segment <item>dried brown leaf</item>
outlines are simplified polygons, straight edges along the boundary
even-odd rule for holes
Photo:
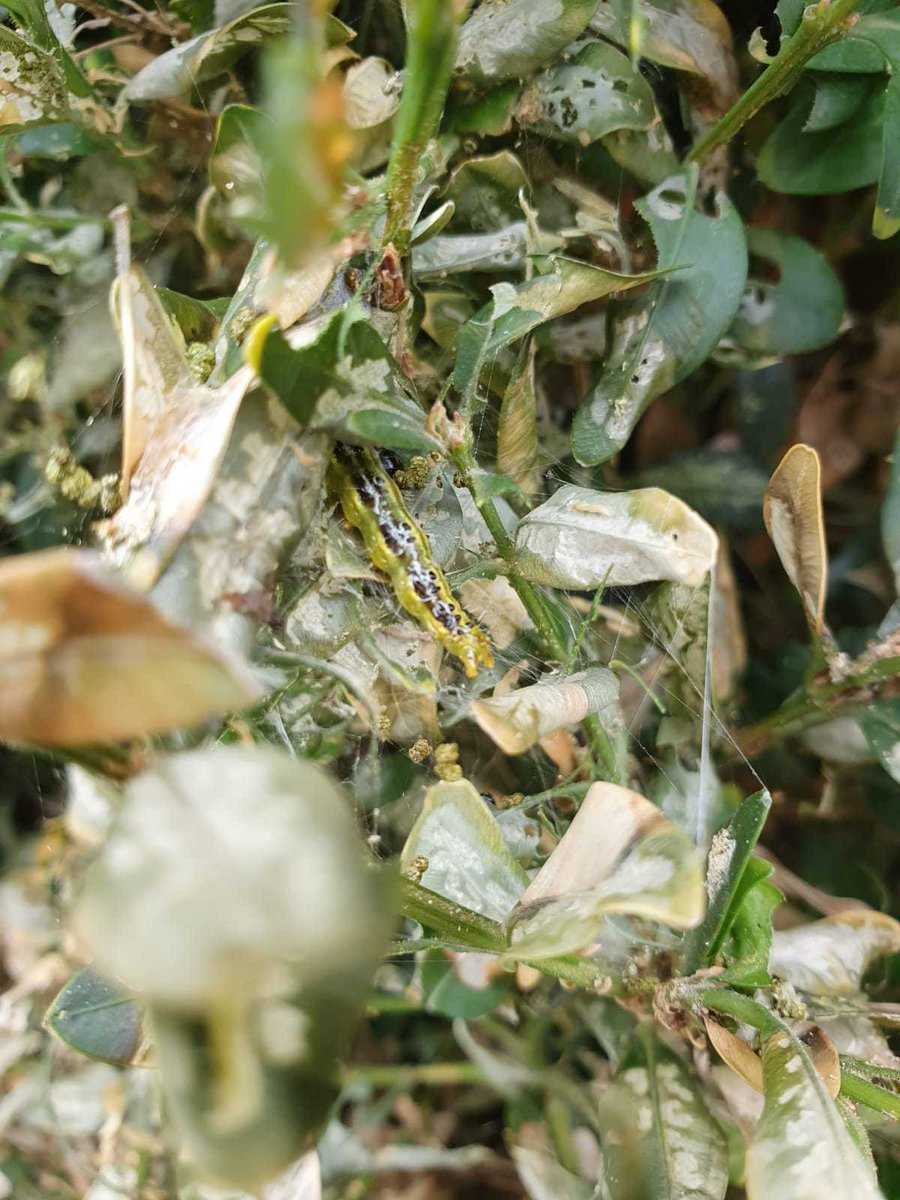
[[[188,630],[172,624],[146,599],[131,590],[91,551],[62,548],[10,558],[0,564],[0,737],[8,741],[53,746],[115,741],[193,725],[255,702],[261,690],[246,668]]]
[[[824,606],[827,575],[827,557],[821,495],[821,466],[818,453],[810,446],[801,443],[792,447],[784,456],[769,481],[763,501],[764,522],[786,572],[800,595],[810,628],[817,637],[821,634],[824,626]]]

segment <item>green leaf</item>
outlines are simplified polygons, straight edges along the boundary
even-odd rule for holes
[[[435,449],[435,439],[425,431],[425,414],[404,385],[400,373],[378,333],[357,311],[338,310],[317,327],[297,329],[299,345],[293,346],[269,317],[259,324],[248,339],[244,350],[249,362],[301,426],[324,430],[352,441],[364,441],[399,449]]]
[[[537,960],[577,952],[594,943],[607,916],[614,913],[632,914],[677,928],[691,928],[702,919],[704,900],[699,856],[687,835],[667,820],[649,800],[630,790],[610,783],[594,783],[558,845],[523,894],[513,916],[511,944],[506,956],[509,960]]]
[[[885,556],[893,571],[896,591],[900,594],[900,432],[893,443],[891,462],[891,471],[888,487],[881,514],[881,535]]]
[[[484,800],[467,780],[451,783],[438,783],[427,791],[422,811],[405,842],[401,858],[401,867],[407,871],[417,859],[424,857],[429,865],[420,879],[423,886],[456,903],[497,921],[505,921],[528,884],[528,876],[508,848],[500,827]]]
[[[846,1129],[838,1108],[830,1097],[803,1044],[785,1030],[770,1037],[762,1053],[765,1108],[753,1134],[747,1156],[747,1200],[816,1200],[827,1195],[852,1197],[856,1200],[883,1200],[869,1168]]]
[[[870,81],[854,74],[824,74],[812,76],[816,89],[812,108],[804,126],[804,132],[819,132],[840,126],[854,115],[871,92]]]
[[[323,77],[323,57],[312,32],[284,39],[270,50],[263,62],[264,110],[270,122],[255,121],[258,144],[263,163],[263,232],[277,248],[284,264],[291,270],[303,266],[334,237],[344,195],[345,169],[354,143],[344,121],[341,85],[334,75]]]
[[[422,956],[420,971],[424,1006],[426,1011],[450,1018],[475,1019],[493,1010],[508,997],[508,989],[502,981],[489,983],[484,987],[476,988],[466,983],[459,973],[457,956],[450,958],[439,949],[431,949]]]
[[[704,919],[686,940],[683,952],[683,972],[690,975],[702,966],[713,962],[736,916],[744,896],[757,880],[753,870],[746,874],[752,854],[771,806],[771,797],[767,790],[761,790],[743,801],[729,824],[715,835],[711,844],[707,861],[706,886],[709,901]]]
[[[883,143],[883,155],[872,228],[875,236],[881,239],[892,238],[900,229],[900,72],[899,59],[884,92]]]
[[[874,90],[860,106],[852,118],[835,129],[813,132],[804,131],[811,107],[811,90],[798,88],[788,113],[766,141],[756,162],[760,180],[775,191],[791,194],[811,195],[843,193],[873,183],[878,179],[882,164],[882,130],[885,98],[882,90]]]
[[[748,247],[751,255],[775,265],[778,270],[778,282],[772,283],[751,276],[729,335],[744,349],[761,357],[797,354],[821,348],[838,335],[844,312],[844,295],[840,280],[824,256],[802,238],[776,229],[748,229]],[[810,296],[817,298],[814,305],[809,303]]]
[[[134,996],[101,975],[92,967],[86,967],[74,975],[59,992],[44,1017],[44,1026],[73,1049],[91,1058],[121,1066],[132,1065],[140,1056],[143,1044],[144,1009]]]
[[[572,57],[542,72],[524,93],[519,105],[518,120],[546,136],[585,146],[618,129],[648,129],[657,118],[655,102],[649,85],[627,57],[608,43],[588,42]]]
[[[768,967],[773,934],[772,913],[784,900],[783,894],[768,880],[774,871],[771,864],[754,856],[747,864],[741,882],[738,906],[721,949],[728,969],[721,978],[733,986],[744,988],[763,987],[771,983]]]
[[[596,7],[595,0],[484,0],[464,24],[460,32],[455,68],[457,75],[482,83],[526,77],[557,55],[584,31]]]
[[[572,432],[573,453],[579,462],[590,465],[608,460],[624,446],[640,416],[652,400],[692,373],[707,358],[728,327],[737,309],[746,280],[747,252],[743,224],[734,206],[720,193],[716,217],[695,211],[693,204],[697,176],[677,176],[666,180],[636,205],[652,231],[657,248],[659,269],[681,268],[671,278],[658,281],[644,299],[622,311],[613,335],[613,345],[600,377],[576,414]]]
[[[821,51],[810,61],[809,67],[814,70],[871,74],[883,73],[887,65],[900,61],[900,17],[894,0],[862,0],[859,18],[843,37]]]
[[[603,1157],[609,1200],[723,1200],[728,1186],[728,1162],[727,1145],[723,1131],[710,1114],[691,1073],[677,1056],[660,1044],[648,1027],[644,1029],[640,1041],[643,1052],[639,1057],[640,1065],[629,1065],[615,1076],[613,1083],[600,1100],[600,1125],[606,1133]]]
[[[881,699],[871,704],[862,711],[860,718],[860,724],[869,746],[887,772],[896,782],[900,783],[900,699]]]

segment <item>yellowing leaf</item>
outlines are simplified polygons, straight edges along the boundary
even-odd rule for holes
[[[824,606],[827,575],[827,556],[821,498],[821,466],[818,453],[810,446],[799,443],[787,452],[771,477],[764,496],[763,513],[765,524],[786,572],[800,595],[811,631],[817,636],[821,634],[824,623]]]
[[[660,488],[646,488],[628,492],[601,492],[567,484],[520,522],[516,535],[517,562],[521,573],[533,582],[561,588],[593,589],[602,585],[623,586],[663,579],[699,587],[715,562],[719,540],[711,527],[681,500]]]
[[[640,916],[679,928],[691,928],[703,918],[705,899],[701,859],[689,837],[662,815],[658,808],[639,794],[611,783],[594,783],[569,828],[520,899],[514,919],[509,957],[532,959],[555,956],[581,950],[595,941],[605,916],[613,912]]]
[[[261,691],[246,668],[188,630],[169,623],[149,601],[131,590],[90,551],[64,548],[6,559],[0,566],[0,739],[37,745],[54,746],[114,741],[189,726],[249,705],[259,697]]]

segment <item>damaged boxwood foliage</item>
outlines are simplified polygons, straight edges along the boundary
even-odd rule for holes
[[[900,1196],[897,835],[900,825],[900,449],[896,379],[900,348],[900,7],[891,0],[778,0],[299,0],[295,3],[9,0],[0,17],[0,347],[5,375],[0,443],[0,724],[7,787],[1,821],[0,1195],[30,1200],[302,1200],[491,1195],[550,1200],[871,1200]]]

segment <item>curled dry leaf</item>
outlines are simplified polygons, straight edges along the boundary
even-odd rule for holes
[[[827,576],[827,557],[821,495],[821,465],[818,453],[811,447],[801,443],[794,446],[786,453],[771,477],[764,496],[763,511],[765,525],[787,574],[800,595],[811,631],[817,636],[821,634],[824,626],[824,607]]]
[[[499,576],[491,580],[472,579],[459,586],[459,595],[464,607],[478,624],[485,628],[496,648],[502,650],[509,646],[521,632],[532,627],[532,622],[521,600],[505,577]]]
[[[900,951],[900,923],[886,914],[870,910],[848,910],[808,924],[774,933],[769,966],[771,972],[786,979],[801,990],[820,995],[848,995],[859,992],[864,973],[876,959]]]
[[[603,722],[621,728],[623,723],[619,705],[619,684],[615,673],[605,668],[595,668],[552,682],[542,682],[495,698],[474,701],[469,712],[478,724],[506,754],[522,754],[543,738],[562,728],[576,724],[590,714],[598,714]]]
[[[189,366],[183,340],[142,269],[123,265],[127,257],[127,213],[117,213],[121,266],[112,291],[123,355],[124,380],[122,474],[124,506],[99,530],[113,561],[119,566],[132,565],[132,581],[142,588],[151,586],[199,513],[211,489],[228,444],[240,405],[254,377],[251,368],[243,367],[217,388],[200,383]]]
[[[684,502],[660,488],[647,488],[621,493],[601,492],[567,484],[520,522],[516,535],[517,561],[522,574],[533,582],[563,588],[589,589],[603,585],[624,586],[663,579],[699,587],[715,562],[719,542],[713,529]]]
[[[565,834],[520,899],[514,918],[510,955],[516,958],[533,959],[582,950],[595,941],[604,917],[612,912],[640,916],[682,929],[694,927],[703,917],[705,901],[701,860],[691,840],[644,797],[619,785],[600,782],[593,784]]]
[[[763,1072],[760,1058],[745,1041],[716,1021],[706,1017],[704,1021],[707,1034],[714,1048],[725,1063],[742,1079],[757,1092],[763,1093]]]
[[[171,624],[148,600],[127,588],[94,552],[65,548],[10,558],[0,566],[0,737],[8,741],[53,746],[115,741],[193,725],[253,703],[262,693],[247,668],[187,629]]]
[[[800,1038],[806,1046],[811,1059],[829,1095],[835,1100],[840,1090],[841,1082],[841,1070],[839,1054],[834,1043],[821,1026],[814,1026]]]

